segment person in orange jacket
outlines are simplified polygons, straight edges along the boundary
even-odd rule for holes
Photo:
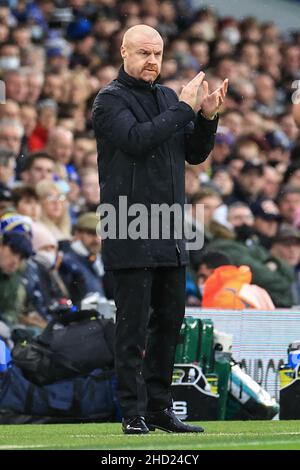
[[[212,308],[236,310],[242,310],[248,308],[264,310],[274,310],[275,306],[266,290],[256,285],[251,284],[252,278],[250,267],[243,265],[239,267],[229,264],[224,264],[224,259],[220,257],[217,252],[208,252],[203,256],[198,268],[198,278],[204,282],[202,297],[202,307],[207,308]]]

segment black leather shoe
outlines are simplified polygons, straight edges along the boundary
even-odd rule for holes
[[[137,417],[126,418],[128,419],[124,418],[122,421],[122,429],[125,435],[126,434],[145,434],[149,433],[149,430],[145,423],[145,418],[140,416],[135,416]]]
[[[199,433],[204,432],[203,428],[199,426],[190,425],[182,422],[180,419],[178,419],[172,409],[173,408],[168,408],[162,411],[154,412],[148,412],[146,415],[146,424],[150,431],[155,431],[156,428],[170,433]]]

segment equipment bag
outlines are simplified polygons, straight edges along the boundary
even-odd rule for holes
[[[13,366],[5,373],[0,375],[0,424],[39,423],[105,421],[115,421],[117,409],[115,395],[114,376],[112,371],[95,370],[86,377],[78,377],[74,379],[69,379],[41,387],[29,382],[24,376],[19,368]]]
[[[38,385],[50,384],[66,378],[74,377],[88,373],[95,369],[112,369],[114,364],[114,354],[113,347],[115,326],[113,322],[102,318],[94,311],[85,311],[67,315],[63,318],[54,318],[47,326],[40,336],[30,341],[17,344],[12,351],[13,363],[22,370],[25,377],[30,381]]]

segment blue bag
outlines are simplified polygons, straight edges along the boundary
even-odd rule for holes
[[[11,361],[11,357],[9,349],[6,344],[4,340],[0,337],[0,373],[3,372],[4,372],[9,368]]]
[[[0,375],[0,424],[39,423],[82,422],[93,422],[116,421],[118,410],[115,395],[114,376],[112,372],[103,371],[99,369],[93,371],[87,376],[81,376],[76,378],[63,380],[49,385],[39,386],[28,381],[23,375],[20,369],[13,365],[6,373]]]

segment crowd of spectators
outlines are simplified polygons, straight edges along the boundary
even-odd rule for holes
[[[221,18],[210,8],[197,9],[194,2],[187,0],[93,0],[40,0],[30,1],[0,0],[0,78],[5,82],[6,100],[0,106],[0,210],[2,239],[0,247],[0,317],[11,326],[20,325],[37,330],[44,327],[48,319],[49,306],[54,299],[69,297],[77,305],[90,290],[97,292],[102,299],[113,299],[113,288],[109,274],[104,272],[101,256],[101,243],[95,232],[98,221],[95,211],[100,199],[98,179],[96,144],[91,122],[91,107],[97,92],[117,76],[121,61],[119,50],[123,34],[129,27],[142,23],[155,27],[163,36],[165,47],[160,82],[179,93],[183,85],[201,70],[205,71],[210,88],[215,89],[225,78],[229,78],[229,91],[220,118],[215,147],[206,161],[199,166],[186,165],[186,200],[193,206],[188,216],[189,222],[197,228],[195,205],[204,204],[204,249],[226,254],[234,265],[247,264],[251,269],[254,282],[268,291],[276,307],[289,307],[300,303],[300,149],[299,130],[292,116],[292,98],[300,76],[300,31],[281,31],[272,23],[261,23],[258,19],[250,17],[239,21],[232,17]],[[187,281],[187,305],[201,305],[201,259],[204,250],[191,252]]]

